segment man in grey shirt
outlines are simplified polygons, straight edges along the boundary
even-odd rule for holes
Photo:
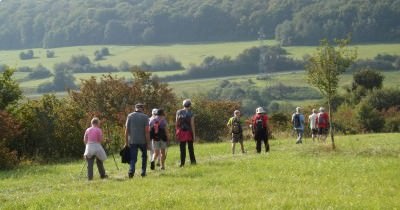
[[[135,111],[129,114],[126,121],[125,128],[125,146],[129,146],[131,158],[130,164],[130,168],[128,173],[128,177],[131,178],[135,175],[135,165],[137,161],[138,150],[140,149],[142,156],[142,168],[141,175],[142,177],[146,176],[147,156],[147,149],[150,144],[149,121],[149,119],[147,115],[143,113],[144,108],[144,104],[139,103],[135,105]]]

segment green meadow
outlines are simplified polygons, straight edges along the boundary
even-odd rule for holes
[[[277,45],[278,43],[273,40],[267,40],[262,42],[258,41],[228,42],[206,43],[192,43],[157,45],[143,45],[131,46],[109,45],[77,46],[50,49],[55,52],[55,58],[46,58],[46,49],[40,48],[33,48],[35,58],[30,60],[20,60],[19,55],[20,52],[24,52],[27,50],[0,50],[0,64],[6,64],[12,67],[20,67],[25,66],[34,67],[41,64],[49,68],[53,68],[54,64],[68,61],[74,55],[86,55],[95,63],[105,65],[111,64],[117,66],[123,61],[138,65],[144,61],[148,62],[157,55],[170,55],[187,67],[191,64],[200,64],[206,56],[214,56],[220,58],[224,56],[229,56],[234,58],[244,50],[253,47],[263,44],[270,45]],[[358,59],[374,58],[377,54],[400,54],[400,44],[396,43],[388,44],[373,44],[351,45],[358,50]],[[290,46],[285,48],[291,56],[298,59],[302,59],[304,55],[313,53],[317,46]],[[94,52],[100,49],[107,46],[112,56],[106,56],[104,60],[94,61]]]
[[[333,151],[330,144],[313,143],[308,137],[303,145],[296,145],[294,138],[270,140],[271,148],[270,154],[255,154],[255,142],[251,140],[245,141],[246,154],[230,154],[230,142],[195,144],[195,151],[198,164],[194,166],[188,164],[183,168],[178,168],[179,156],[179,147],[174,145],[169,148],[165,170],[148,171],[147,177],[141,178],[138,173],[131,179],[127,178],[128,166],[120,163],[117,155],[118,171],[111,155],[105,164],[109,178],[105,180],[99,179],[96,169],[94,181],[86,181],[83,160],[64,163],[44,165],[26,165],[11,171],[0,171],[0,209],[398,209],[400,205],[400,152],[400,134],[396,134],[374,134],[347,136],[336,136],[337,149]],[[140,160],[137,165],[140,169]]]

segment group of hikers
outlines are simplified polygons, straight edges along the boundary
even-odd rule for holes
[[[147,150],[150,150],[150,169],[155,170],[156,166],[160,166],[160,170],[165,170],[165,164],[167,148],[170,143],[168,131],[168,126],[163,109],[153,109],[151,118],[144,113],[144,104],[140,103],[135,105],[135,111],[127,115],[125,126],[125,143],[124,148],[126,161],[129,165],[128,178],[134,178],[139,149],[141,153],[141,176],[145,178],[148,158]],[[193,144],[196,136],[195,131],[194,115],[191,109],[191,99],[185,99],[182,104],[184,107],[176,112],[176,131],[175,135],[180,147],[180,167],[184,167],[186,160],[186,144],[189,152],[190,163],[195,166],[196,162]],[[101,145],[103,139],[103,135],[100,126],[100,120],[95,116],[91,121],[91,127],[87,128],[84,135],[85,150],[84,157],[87,162],[87,176],[88,180],[93,180],[93,167],[95,159],[101,180],[108,177],[105,171],[103,162],[107,157],[105,151]],[[263,142],[265,147],[265,152],[269,154],[270,148],[268,140],[269,136],[268,119],[266,112],[262,107],[258,107],[255,114],[251,119],[250,129],[256,142],[256,152],[261,153]],[[308,117],[313,140],[318,137],[321,141],[325,142],[328,130],[329,121],[328,116],[323,107],[321,107],[318,114],[314,108],[312,114]],[[234,110],[234,116],[229,119],[227,125],[231,132],[232,154],[235,154],[235,147],[236,143],[240,143],[242,153],[246,153],[243,143],[243,130],[240,110]],[[305,120],[304,116],[301,112],[301,108],[297,107],[295,112],[292,116],[293,127],[297,133],[297,144],[302,143]],[[121,150],[121,157],[123,155]]]

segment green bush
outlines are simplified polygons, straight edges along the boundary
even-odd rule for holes
[[[357,117],[359,125],[362,127],[363,131],[370,132],[381,132],[384,127],[385,120],[384,119],[380,112],[374,108],[371,104],[366,101],[362,101],[358,106],[358,110]]]
[[[196,97],[192,100],[193,104],[193,111],[195,115],[195,120],[196,134],[201,140],[208,141],[219,141],[222,136],[228,136],[229,131],[226,125],[230,117],[232,117],[235,110],[240,108],[240,103],[232,101],[224,101],[210,100],[203,97]]]
[[[337,132],[340,132],[344,134],[355,134],[360,132],[360,126],[358,123],[357,114],[358,114],[354,108],[354,107],[348,104],[344,103],[338,107],[336,112],[335,115],[335,128]]]

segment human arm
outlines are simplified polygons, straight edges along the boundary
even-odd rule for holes
[[[128,129],[125,125],[125,143],[124,147],[129,147],[128,140]]]
[[[191,120],[191,125],[193,137],[193,140],[194,142],[196,137],[195,130],[194,115],[193,117],[192,115]]]

